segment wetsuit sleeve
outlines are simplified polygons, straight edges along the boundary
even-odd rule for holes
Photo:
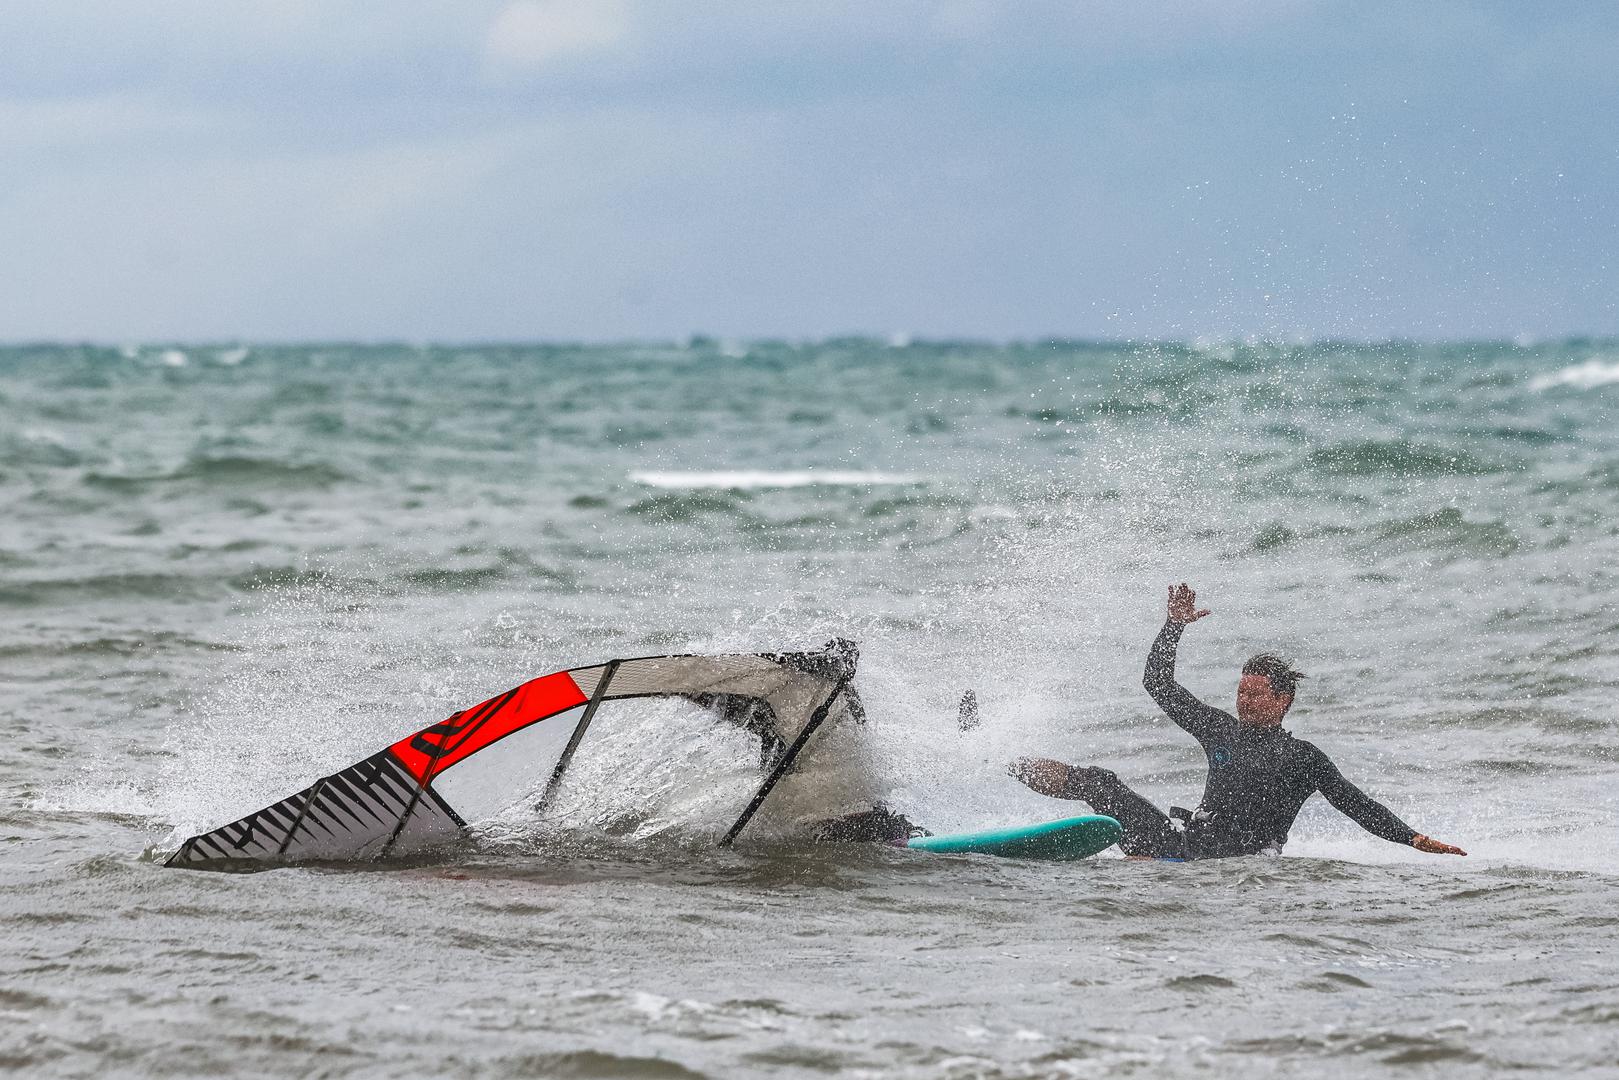
[[[1346,779],[1325,754],[1316,750],[1316,778],[1319,790],[1331,805],[1354,821],[1369,833],[1392,842],[1409,845],[1417,833],[1387,808]]]
[[[1167,716],[1179,726],[1200,739],[1226,715],[1203,703],[1178,683],[1175,679],[1176,649],[1185,624],[1170,621],[1166,623],[1153,643],[1146,664],[1143,686]]]

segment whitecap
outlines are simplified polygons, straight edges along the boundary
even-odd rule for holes
[[[652,487],[668,489],[773,489],[813,486],[856,486],[909,485],[923,483],[922,478],[912,475],[865,471],[823,471],[804,469],[798,470],[636,471],[629,473],[632,482]]]
[[[217,351],[215,358],[217,363],[226,366],[237,366],[249,355],[249,349],[245,347],[238,347]]]
[[[1236,352],[1234,344],[1228,340],[1205,335],[1196,337],[1189,342],[1190,348],[1197,353],[1211,357],[1217,360],[1229,362],[1235,358]]]
[[[1538,376],[1531,381],[1530,390],[1541,391],[1560,386],[1569,386],[1580,389],[1588,389],[1619,383],[1619,362],[1606,363],[1594,358],[1582,363],[1566,367],[1555,373]]]
[[[167,349],[160,353],[159,360],[163,365],[176,368],[186,366],[188,359],[186,353],[178,349]]]
[[[63,435],[53,430],[42,428],[26,428],[22,433],[23,440],[30,443],[62,447],[66,447],[67,441]]]

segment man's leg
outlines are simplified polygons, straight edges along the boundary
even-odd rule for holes
[[[1118,845],[1125,854],[1135,856],[1181,858],[1185,855],[1182,839],[1166,814],[1122,782],[1113,771],[1094,767],[1070,767],[1060,797],[1088,802],[1096,812],[1117,819],[1125,831]]]

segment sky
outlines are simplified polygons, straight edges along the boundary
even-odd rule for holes
[[[921,338],[1533,338],[1619,333],[1619,5],[1583,3],[1312,3],[1301,0],[933,0],[599,0],[260,2],[80,0],[0,5],[0,341],[592,340],[910,335]]]

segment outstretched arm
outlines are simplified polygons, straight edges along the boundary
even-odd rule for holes
[[[1330,804],[1370,833],[1392,842],[1408,845],[1429,853],[1465,855],[1465,851],[1418,833],[1387,808],[1346,779],[1331,761],[1322,754],[1319,759],[1317,782],[1320,791]]]
[[[1169,588],[1168,616],[1164,626],[1153,643],[1147,660],[1143,684],[1148,693],[1170,719],[1195,736],[1201,737],[1221,714],[1199,700],[1175,680],[1176,648],[1185,626],[1212,613],[1196,608],[1195,592],[1183,583]]]
[[[1012,762],[1008,767],[1009,774],[1036,792],[1055,798],[1073,798],[1076,796],[1065,793],[1072,768],[1061,762],[1050,759],[1026,757]]]

